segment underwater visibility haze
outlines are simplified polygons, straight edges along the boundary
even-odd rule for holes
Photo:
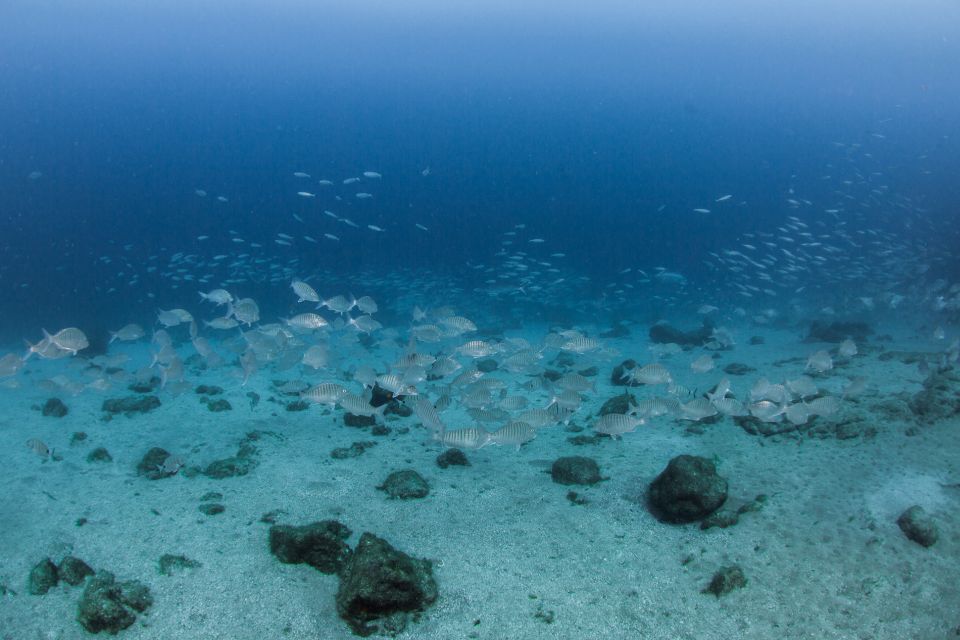
[[[959,634],[960,358],[960,7],[954,2],[468,2],[10,2],[0,4],[0,431],[0,637],[11,640],[116,634],[128,638],[814,638],[946,638]]]

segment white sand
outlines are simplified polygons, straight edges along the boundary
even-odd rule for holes
[[[102,399],[129,395],[124,386],[72,396],[36,388],[39,381],[61,372],[79,378],[80,358],[31,364],[16,377],[18,388],[0,388],[0,444],[5,466],[0,493],[0,581],[18,593],[0,598],[0,637],[16,639],[89,637],[74,618],[82,587],[58,586],[42,598],[26,594],[27,575],[37,560],[73,553],[94,567],[148,584],[156,602],[121,638],[351,638],[351,632],[335,612],[336,579],[304,565],[283,565],[269,553],[262,513],[283,508],[282,523],[297,524],[335,517],[353,530],[352,545],[365,530],[382,536],[402,551],[433,559],[441,599],[401,637],[408,638],[664,638],[946,638],[960,623],[960,540],[957,513],[960,490],[942,485],[960,482],[960,426],[955,421],[920,427],[918,436],[904,435],[908,424],[868,418],[877,436],[847,440],[750,436],[727,418],[693,436],[685,424],[663,417],[620,440],[573,447],[562,425],[546,429],[521,450],[490,447],[468,454],[472,467],[441,470],[433,462],[441,448],[427,443],[414,418],[387,422],[395,431],[386,438],[342,426],[340,415],[317,406],[294,414],[269,401],[271,379],[296,379],[299,373],[260,371],[246,388],[227,370],[187,374],[192,383],[220,384],[234,410],[211,414],[191,391],[177,397],[160,391],[163,406],[149,415],[100,421]],[[731,505],[768,494],[765,507],[726,530],[662,524],[652,517],[641,500],[647,486],[673,456],[683,453],[717,457],[720,473],[729,480]],[[776,381],[801,374],[804,362],[773,367],[773,361],[806,356],[825,345],[800,344],[797,331],[744,327],[735,331],[739,344],[708,374],[691,374],[688,366],[703,350],[680,353],[663,360],[682,384],[703,391],[723,376],[719,369],[736,360],[759,370],[731,380],[741,398],[761,375]],[[278,434],[258,440],[259,464],[248,476],[221,480],[178,476],[155,482],[136,476],[134,467],[148,448],[159,445],[199,466],[234,453],[239,440],[252,429]],[[873,391],[843,412],[865,412],[883,396],[920,389],[917,368],[879,360],[873,350],[817,382],[835,392],[852,374],[869,376]],[[622,355],[601,361],[596,391],[574,423],[624,388],[609,385],[610,368],[625,357],[650,361],[645,327],[636,326],[632,337],[606,341]],[[567,487],[551,482],[548,464],[561,455],[594,456],[608,480],[592,487]],[[894,519],[912,504],[922,504],[939,523],[940,541],[928,550],[904,538]],[[391,470],[414,467],[432,484],[425,500],[391,501],[375,488]],[[719,566],[741,564],[749,585],[720,598],[700,593]],[[183,554],[204,566],[160,576],[156,562],[163,553]],[[30,407],[53,395],[62,397],[71,410],[64,419],[45,418]],[[378,445],[352,460],[332,460],[329,451],[357,440],[376,440]],[[197,511],[201,495],[221,491],[226,512],[211,518]],[[35,436],[64,456],[62,462],[44,461],[23,444]],[[897,339],[886,348],[934,348],[885,326]],[[90,465],[84,458],[96,446],[108,447],[114,462]],[[370,364],[388,363],[396,350],[384,348],[369,356]],[[573,488],[590,503],[575,507],[564,497]],[[260,392],[261,403],[251,411],[245,393]],[[69,447],[72,432],[86,431],[87,441]],[[533,342],[542,339],[544,326],[523,333]],[[748,346],[750,335],[763,335],[767,344]],[[147,345],[125,347],[143,360]],[[518,377],[494,373],[514,385]]]

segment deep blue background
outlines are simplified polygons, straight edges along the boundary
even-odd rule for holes
[[[915,239],[957,247],[960,106],[959,6],[949,2],[919,2],[905,13],[890,3],[845,3],[842,13],[825,2],[772,10],[763,3],[681,3],[670,8],[610,2],[579,9],[574,3],[524,3],[522,10],[495,3],[469,9],[436,3],[226,3],[4,2],[0,7],[0,334],[9,339],[87,320],[123,305],[151,309],[145,288],[169,300],[162,283],[147,279],[127,302],[95,291],[105,280],[97,256],[126,254],[134,263],[160,251],[236,252],[226,229],[267,245],[267,251],[345,270],[400,265],[458,270],[467,260],[490,263],[504,231],[521,222],[583,272],[603,281],[627,266],[662,266],[697,275],[705,252],[726,246],[745,230],[779,225],[791,185],[819,211],[836,201],[837,183],[819,177],[880,171],[894,201],[914,203],[922,212],[874,209],[868,223],[902,235],[905,218]],[[368,169],[383,173],[372,200],[336,203],[298,199],[296,190],[324,191],[291,175],[299,170],[337,182]],[[328,230],[344,241],[286,250],[271,245],[275,232],[321,237]],[[318,213],[325,207],[389,233],[351,233]],[[862,145],[847,161],[833,141]],[[736,197],[722,208],[712,200],[728,192]],[[308,220],[307,229],[291,221],[294,212]],[[430,226],[429,236],[413,228],[414,221]],[[690,211],[705,205],[715,212],[705,216]],[[202,233],[213,237],[201,247],[194,238]]]

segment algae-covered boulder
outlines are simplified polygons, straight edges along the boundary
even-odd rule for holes
[[[650,484],[648,497],[651,509],[655,516],[662,521],[673,523],[685,523],[701,520],[722,506],[727,497],[727,481],[718,474],[712,461],[703,457],[687,455],[681,455],[672,459],[664,471]]]
[[[914,505],[902,513],[897,520],[898,525],[907,538],[925,547],[929,547],[935,544],[939,536],[938,530],[935,523],[922,507],[918,505]]]
[[[87,584],[78,606],[78,620],[89,633],[97,633],[104,631],[114,634],[132,625],[136,619],[136,613],[141,613],[154,603],[148,588],[137,581],[117,582],[113,573],[99,570]]]
[[[600,475],[598,464],[592,458],[581,456],[569,456],[556,459],[551,468],[551,477],[554,482],[566,485],[592,485],[604,479]]]
[[[271,526],[269,534],[269,544],[271,553],[284,563],[291,564],[306,563],[324,573],[329,574],[339,573],[349,558],[352,551],[345,542],[351,534],[351,530],[336,520],[326,520],[301,526],[281,525]]]
[[[336,598],[337,612],[357,635],[366,636],[376,633],[388,635],[396,635],[404,630],[411,614],[415,615],[433,603],[438,597],[437,585],[434,580],[430,560],[417,559],[397,550],[384,540],[366,531],[340,574],[340,583]]]
[[[377,489],[385,491],[391,499],[414,499],[426,497],[429,493],[429,485],[425,479],[418,473],[414,470],[408,469],[391,473],[381,485]]]

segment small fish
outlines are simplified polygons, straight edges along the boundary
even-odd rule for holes
[[[378,232],[385,232],[385,230],[377,225],[374,225],[370,224],[372,225],[367,225],[367,228],[373,231]]]
[[[308,178],[312,177],[308,173],[300,171],[293,172],[293,176],[299,178]]]
[[[340,239],[339,237],[333,234],[328,233],[324,233],[324,237],[330,240],[337,241],[341,240]]]
[[[144,329],[138,324],[131,323],[114,332],[110,332],[110,337],[109,344],[117,340],[124,342],[134,341],[144,337],[145,333]]]
[[[378,179],[383,178],[381,174],[375,171],[364,171],[362,175],[367,178],[372,179]]]
[[[489,435],[489,443],[499,445],[514,445],[518,451],[522,445],[533,440],[537,435],[537,429],[525,422],[519,421],[512,421],[502,427]]]
[[[490,433],[484,429],[476,427],[443,432],[435,438],[446,447],[465,449],[479,449],[490,443]]]
[[[821,350],[816,352],[809,357],[806,365],[806,369],[821,373],[831,370],[833,367],[833,360],[829,353],[825,350]]]
[[[26,441],[26,445],[35,453],[40,456],[46,458],[50,457],[52,453],[45,443],[38,439],[33,438]]]
[[[339,384],[329,382],[325,382],[317,385],[302,393],[300,397],[303,399],[320,404],[326,404],[333,405],[337,404],[342,397],[348,393],[348,390]]]
[[[720,202],[724,202],[732,198],[732,194],[728,194],[717,198],[715,202],[719,203]]]
[[[359,192],[354,195],[358,199],[368,199],[373,197],[373,194],[366,192]]]
[[[838,354],[843,357],[848,358],[852,357],[858,354],[858,350],[856,344],[850,339],[844,339],[838,347]]]
[[[211,302],[218,306],[231,303],[233,300],[233,295],[224,289],[215,289],[207,293],[199,292],[201,299]]]
[[[426,232],[430,231],[427,227],[419,223],[415,223],[415,227],[420,230]]]
[[[610,413],[602,416],[594,423],[593,428],[595,432],[612,436],[618,440],[622,434],[635,431],[637,427],[644,424],[645,420],[635,415],[625,414]]]
[[[290,286],[298,297],[298,303],[307,302],[319,303],[320,299],[319,296],[312,286],[301,280],[293,280]]]
[[[711,210],[706,208],[695,208],[692,210],[696,213],[707,214],[711,213]]]
[[[300,191],[296,193],[298,195],[305,198],[315,198],[316,194],[310,192],[304,191]]]

